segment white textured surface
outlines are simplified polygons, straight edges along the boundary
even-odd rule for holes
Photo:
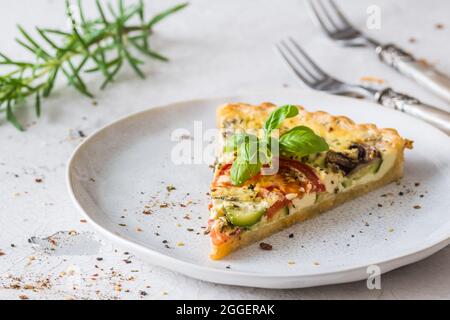
[[[231,298],[235,299],[258,298],[450,298],[450,251],[448,247],[422,262],[392,272],[382,277],[382,290],[368,291],[364,282],[308,289],[275,291],[214,285],[190,279],[144,263],[136,258],[129,258],[111,243],[97,237],[89,225],[80,222],[80,215],[69,200],[64,181],[65,164],[76,145],[80,144],[77,129],[89,134],[97,128],[126,114],[171,101],[232,93],[278,89],[286,85],[293,87],[299,84],[284,68],[271,46],[273,41],[290,34],[296,36],[311,54],[315,54],[323,67],[342,79],[355,82],[364,76],[375,76],[385,79],[395,88],[415,95],[422,100],[448,109],[448,105],[379,63],[370,51],[339,48],[330,42],[311,24],[301,1],[286,1],[276,5],[271,1],[193,1],[188,9],[158,26],[153,45],[171,58],[169,65],[150,61],[144,66],[148,77],[145,81],[138,80],[129,69],[119,77],[116,84],[104,91],[96,93],[98,105],[66,88],[61,88],[45,103],[44,116],[23,135],[0,120],[0,249],[6,255],[0,256],[0,298],[16,298],[23,292],[31,298],[141,298],[140,289],[147,292],[146,298]],[[365,25],[365,10],[369,4],[379,4],[382,10],[382,29],[368,31],[375,37],[396,43],[437,65],[443,72],[450,73],[448,12],[450,5],[447,1],[341,1],[342,6],[357,25]],[[19,22],[30,29],[35,25],[52,27],[65,25],[63,1],[7,1],[0,5],[1,49],[12,56],[22,56],[22,51],[12,40],[18,34],[14,26]],[[63,251],[59,254],[34,247],[27,242],[30,237],[45,237],[64,230],[76,230],[84,235],[84,242],[71,252]],[[50,285],[36,290],[7,289],[16,282],[15,277],[22,278],[21,284],[31,284],[48,278]],[[149,9],[161,8],[176,1],[150,1]],[[90,251],[98,242],[102,243],[95,255]],[[113,290],[116,283],[122,283],[122,291]],[[441,31],[435,28],[437,22],[446,26]],[[410,37],[417,38],[416,43],[408,43]],[[36,183],[35,178],[43,178],[43,183]],[[95,77],[89,81],[93,85],[97,82]]]

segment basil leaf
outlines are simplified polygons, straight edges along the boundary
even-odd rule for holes
[[[241,143],[239,144],[237,152],[237,156],[233,164],[230,172],[231,178],[233,185],[240,185],[260,172],[262,165],[260,161],[259,152],[259,142],[256,136],[249,135],[244,137]]]
[[[239,134],[235,134],[225,141],[224,152],[232,152],[230,151],[236,152],[239,146],[240,145],[247,139],[257,141],[257,137],[253,135],[245,133],[237,133]]]
[[[240,185],[260,172],[261,168],[261,164],[259,163],[253,164],[255,163],[250,163],[250,161],[237,158],[233,163],[230,171],[232,184],[238,186]]]
[[[298,114],[298,110],[296,106],[292,105],[284,105],[274,110],[269,116],[266,120],[264,124],[264,129],[266,137],[269,136],[272,131],[273,130],[279,128],[281,124],[285,119],[294,117]]]
[[[239,144],[237,152],[238,152],[238,157],[243,160],[250,161],[251,163],[255,163],[259,162],[259,156],[258,158],[259,148],[259,140],[256,136],[252,135],[248,135],[243,138],[243,139],[241,143]]]
[[[315,134],[313,130],[305,126],[297,126],[288,131],[281,136],[279,141],[280,145],[280,152],[285,155],[300,157],[324,151],[328,151],[329,147],[326,141],[321,137]]]

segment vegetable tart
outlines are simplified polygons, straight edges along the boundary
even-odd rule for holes
[[[403,173],[404,153],[405,148],[412,148],[412,141],[402,138],[395,129],[379,129],[373,124],[357,124],[345,116],[334,116],[322,111],[308,112],[302,106],[290,105],[279,107],[270,103],[263,103],[258,106],[240,103],[222,105],[217,111],[217,125],[220,130],[217,156],[211,190],[210,216],[208,222],[212,250],[210,255],[211,259],[221,259],[236,250],[267,237],[298,222],[305,220],[401,178]]]

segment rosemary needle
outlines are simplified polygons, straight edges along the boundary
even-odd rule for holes
[[[32,61],[21,61],[13,59],[0,52],[0,64],[6,71],[0,75],[0,113],[5,114],[6,120],[23,132],[23,127],[15,115],[16,108],[25,104],[29,97],[33,97],[36,116],[41,116],[42,99],[47,97],[52,93],[56,79],[61,75],[67,79],[68,84],[84,95],[89,97],[93,96],[82,77],[83,73],[99,72],[103,75],[104,79],[101,85],[102,89],[112,82],[124,64],[128,63],[141,78],[146,77],[140,67],[144,62],[135,55],[135,50],[151,58],[163,61],[169,61],[166,57],[151,49],[148,40],[152,33],[153,26],[170,15],[186,7],[187,3],[177,5],[162,12],[147,20],[144,14],[144,4],[142,0],[130,6],[125,6],[124,1],[119,0],[116,7],[107,2],[107,12],[100,2],[96,0],[98,19],[86,19],[80,0],[74,6],[66,0],[66,13],[70,22],[70,30],[66,31],[55,29],[35,28],[39,38],[34,38],[23,27],[17,26],[21,37],[16,39],[17,43],[30,52],[34,56]],[[129,24],[131,20],[139,22],[136,24]]]

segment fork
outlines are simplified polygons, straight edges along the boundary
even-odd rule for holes
[[[426,121],[443,131],[450,136],[450,113],[423,103],[413,97],[397,92],[390,88],[386,88],[379,90],[361,85],[355,84],[349,84],[342,81],[331,76],[322,70],[306,53],[297,42],[290,38],[287,40],[283,40],[275,45],[284,60],[290,68],[300,80],[312,89],[322,91],[333,94],[342,95],[353,93],[359,94],[389,108],[395,109],[414,116]]]
[[[347,47],[361,46],[373,48],[381,61],[392,67],[402,74],[414,80],[450,103],[450,78],[438,71],[427,63],[420,61],[410,54],[392,44],[382,44],[364,34],[353,26],[342,13],[333,0],[304,0],[310,9],[312,16],[325,32],[329,38],[336,41],[340,44]]]

